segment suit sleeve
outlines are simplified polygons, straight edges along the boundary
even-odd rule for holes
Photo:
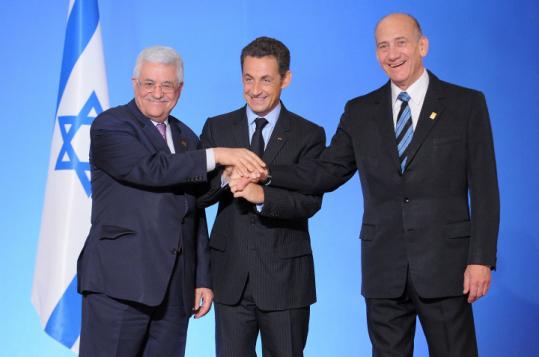
[[[307,194],[291,191],[281,188],[269,186],[264,186],[264,203],[262,211],[258,214],[272,218],[293,219],[306,219],[311,217],[321,208],[322,200],[322,194]],[[325,146],[325,131],[320,126],[317,130],[313,130],[313,133],[307,141],[302,153],[300,160],[309,160],[318,158]]]
[[[218,202],[222,195],[229,191],[227,186],[221,188],[221,178],[223,170],[223,167],[218,167],[208,174],[208,184],[206,187],[206,191],[200,194],[197,199],[197,206],[203,208],[208,207]],[[204,149],[216,147],[216,144],[211,126],[210,120],[208,118],[203,128],[200,138],[202,145]]]
[[[209,239],[205,211],[204,209],[198,209],[197,213],[198,215],[196,251],[197,262],[196,265],[196,288],[212,288],[211,280],[210,259],[209,247],[208,243]]]
[[[478,264],[489,265],[494,268],[496,264],[496,255],[500,213],[500,207],[497,174],[492,133],[489,116],[485,99],[482,93],[477,93],[472,104],[472,110],[468,126],[467,155],[468,159],[467,164],[469,193],[471,210],[471,222],[472,228],[468,264]]]
[[[101,118],[97,118],[91,128],[91,163],[116,179],[123,182],[148,187],[167,187],[185,183],[202,182],[206,181],[206,159],[204,150],[189,151],[182,153],[172,154],[162,151],[149,151],[138,136],[142,133],[134,127],[135,123],[131,123],[106,113]]]
[[[306,160],[296,165],[288,165],[270,166],[270,173],[272,177],[271,185],[309,194],[319,194],[332,191],[336,189],[350,179],[357,169],[355,160],[351,130],[352,116],[350,112],[350,105],[347,104],[336,132],[331,141],[330,146],[324,149],[319,158]]]

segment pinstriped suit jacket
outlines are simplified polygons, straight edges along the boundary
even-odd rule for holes
[[[219,201],[218,211],[210,237],[211,265],[215,302],[232,305],[239,301],[247,279],[252,289],[257,306],[264,310],[278,310],[311,305],[316,301],[313,261],[307,220],[321,208],[322,195],[308,195],[271,187],[264,187],[265,202],[262,211],[258,212],[253,205],[242,199],[234,199],[229,190],[221,189],[221,170],[217,170],[210,180],[211,189],[199,199],[199,205],[204,207]],[[265,163],[284,164],[295,164],[307,158],[317,158],[325,145],[325,134],[324,129],[288,111],[283,105],[276,125],[263,156]],[[200,139],[206,147],[250,147],[246,111],[244,107],[233,112],[207,119]]]

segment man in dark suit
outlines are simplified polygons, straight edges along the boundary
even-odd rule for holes
[[[256,356],[255,349],[258,332],[261,336],[263,355],[271,357],[302,356],[307,337],[310,307],[316,300],[313,261],[307,220],[321,208],[322,195],[308,195],[252,183],[234,197],[224,184],[232,177],[228,169],[216,174],[211,181],[211,190],[199,200],[204,207],[219,201],[219,208],[210,238],[211,266],[215,296],[216,336],[217,353],[219,357]],[[247,105],[233,112],[207,119],[201,137],[206,147],[249,147],[269,164],[293,164],[305,159],[316,158],[325,146],[325,134],[322,128],[287,110],[280,100],[281,90],[287,86],[291,79],[289,50],[278,40],[261,36],[242,49],[241,60],[244,95]]]
[[[183,356],[189,316],[201,317],[209,311],[213,297],[210,282],[208,240],[204,210],[196,208],[195,183],[206,181],[206,172],[212,170],[216,163],[227,165],[238,165],[239,171],[256,168],[259,160],[252,152],[244,149],[226,149],[200,150],[197,137],[186,125],[170,115],[180,95],[183,83],[183,65],[180,57],[173,49],[166,47],[154,47],[143,50],[137,59],[133,79],[135,98],[128,104],[105,111],[97,117],[92,125],[90,154],[93,198],[92,213],[92,226],[78,261],[78,290],[83,296],[80,356]]]
[[[270,166],[271,184],[313,194],[335,190],[359,170],[364,199],[364,212],[360,238],[362,247],[362,293],[366,300],[368,329],[373,347],[373,356],[412,356],[416,317],[421,321],[431,356],[478,356],[471,303],[487,293],[495,264],[499,216],[499,197],[493,143],[488,112],[483,93],[444,82],[423,68],[422,59],[428,52],[428,42],[415,18],[405,14],[392,14],[383,18],[377,25],[375,34],[377,58],[390,81],[382,87],[368,94],[349,101],[331,143],[318,160],[295,166]],[[241,190],[242,182],[232,182],[232,191]]]

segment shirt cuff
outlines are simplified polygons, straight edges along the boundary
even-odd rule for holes
[[[225,179],[225,177],[224,172],[221,176],[221,188],[222,188],[228,185],[229,184],[228,180]]]
[[[213,149],[209,148],[211,149],[206,149],[206,157],[207,169],[206,167],[207,172],[213,171],[214,170],[216,166],[215,157]]]

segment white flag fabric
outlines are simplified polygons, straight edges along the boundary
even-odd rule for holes
[[[32,302],[40,317],[41,324],[48,334],[73,351],[78,352],[81,317],[81,297],[76,290],[76,262],[90,227],[91,195],[89,155],[90,138],[89,133],[90,126],[95,117],[104,110],[108,109],[109,103],[97,0],[70,0],[57,104],[56,117],[52,139],[49,168],[32,291]]]

